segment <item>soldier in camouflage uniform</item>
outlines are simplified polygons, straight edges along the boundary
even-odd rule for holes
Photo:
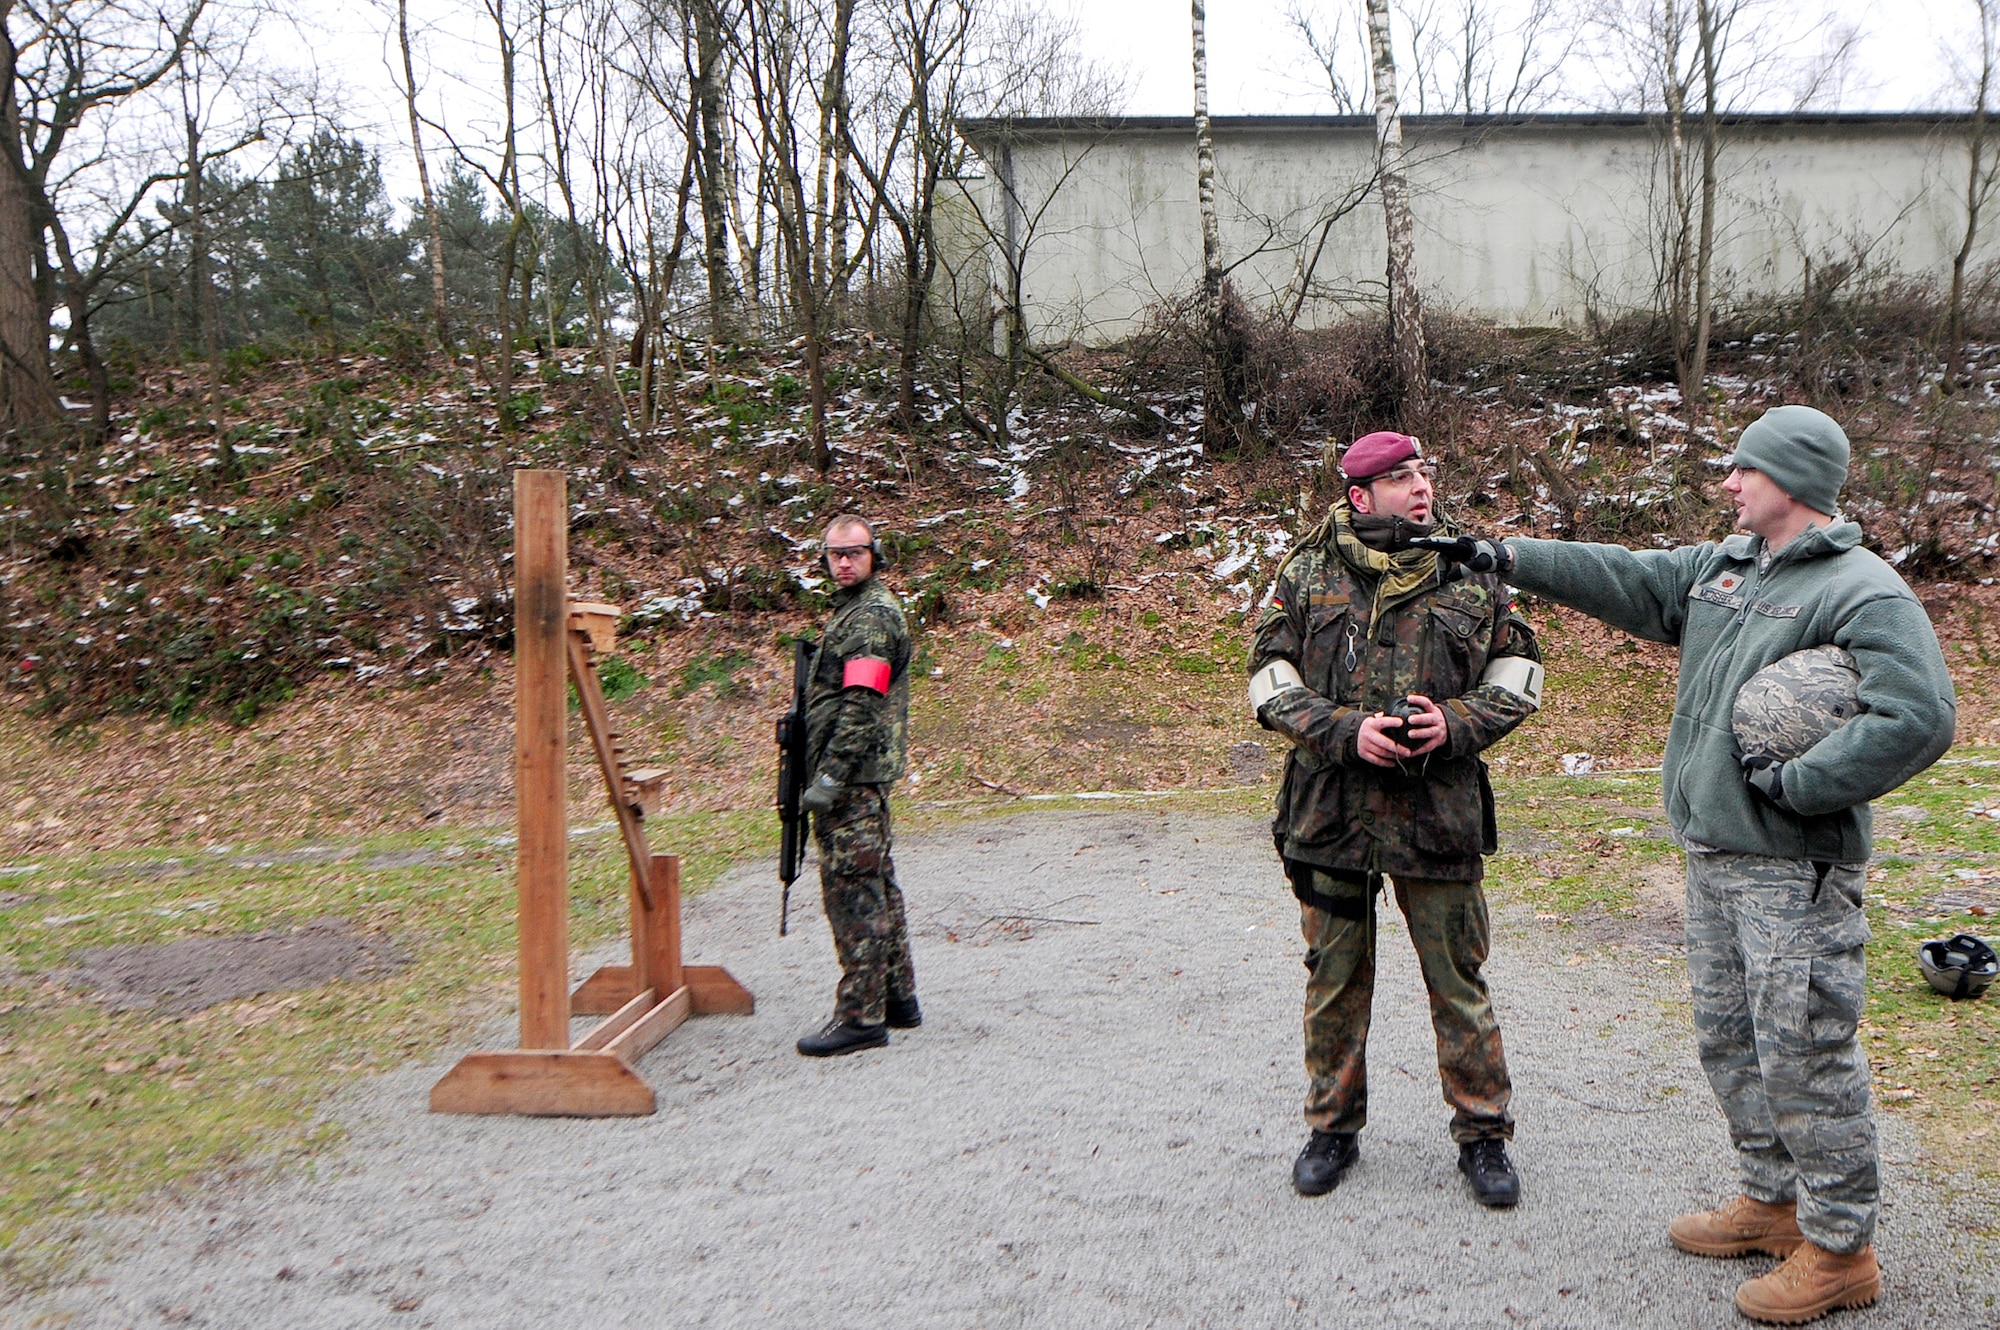
[[[822,1030],[797,1041],[806,1056],[829,1056],[885,1045],[889,1028],[913,1028],[921,1023],[903,901],[892,861],[889,789],[905,772],[911,641],[898,599],[874,576],[881,550],[867,521],[847,514],[831,522],[824,536],[828,567],[839,589],[815,659],[807,697],[808,747],[813,775],[800,803],[813,817],[825,909],[842,970],[833,1017]]]
[[[1350,488],[1317,531],[1303,539],[1282,568],[1250,651],[1252,703],[1260,724],[1291,741],[1272,830],[1301,910],[1308,974],[1304,1021],[1309,1139],[1293,1170],[1296,1189],[1311,1196],[1329,1191],[1357,1156],[1355,1137],[1366,1121],[1365,1055],[1374,977],[1375,893],[1385,875],[1392,881],[1422,967],[1435,1031],[1441,1081],[1463,1170],[1482,1204],[1504,1206],[1517,1202],[1520,1182],[1504,1148],[1513,1131],[1508,1070],[1482,970],[1490,946],[1481,857],[1497,849],[1492,794],[1480,753],[1520,724],[1540,703],[1537,642],[1497,577],[1469,574],[1403,542],[1434,529],[1432,468],[1409,436],[1378,432],[1356,441],[1339,461]],[[1384,712],[1406,697],[1415,714],[1406,730]]]
[[[1783,1266],[1739,1286],[1735,1304],[1746,1317],[1787,1324],[1874,1301],[1881,1285],[1872,1239],[1878,1216],[1878,1160],[1868,1061],[1856,1035],[1866,996],[1864,882],[1872,842],[1869,803],[1924,769],[1953,741],[1955,693],[1926,610],[1896,573],[1861,544],[1861,528],[1836,516],[1851,449],[1838,423],[1810,407],[1779,406],[1742,432],[1723,484],[1743,535],[1667,551],[1513,538],[1502,544],[1460,536],[1452,556],[1591,614],[1638,637],[1679,644],[1681,669],[1661,777],[1668,821],[1687,852],[1687,943],[1698,1051],[1737,1148],[1741,1194],[1719,1209],[1676,1217],[1667,1227],[1672,1245],[1698,1256],[1785,1255]],[[1731,717],[1746,683],[1775,661],[1829,643],[1845,651],[1857,670],[1859,711],[1804,751],[1739,752]]]

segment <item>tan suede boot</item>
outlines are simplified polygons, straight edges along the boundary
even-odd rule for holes
[[[1880,1295],[1880,1272],[1872,1245],[1848,1256],[1833,1253],[1809,1241],[1803,1242],[1784,1263],[1770,1273],[1739,1285],[1734,1299],[1740,1313],[1757,1321],[1788,1325],[1811,1321],[1837,1308],[1858,1308],[1874,1303]]]
[[[1675,1217],[1669,1224],[1669,1236],[1673,1246],[1687,1253],[1710,1257],[1740,1257],[1757,1251],[1781,1257],[1790,1256],[1805,1240],[1796,1223],[1795,1202],[1772,1204],[1741,1195],[1718,1209]]]

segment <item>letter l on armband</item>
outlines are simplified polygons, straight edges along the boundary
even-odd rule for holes
[[[1252,716],[1256,715],[1265,704],[1283,692],[1296,688],[1304,689],[1304,682],[1296,667],[1289,661],[1276,659],[1259,668],[1251,677],[1248,688],[1248,695]]]
[[[1538,710],[1541,705],[1545,673],[1543,665],[1522,657],[1509,656],[1494,659],[1488,665],[1480,679],[1481,685],[1493,685],[1521,699],[1531,710]]]

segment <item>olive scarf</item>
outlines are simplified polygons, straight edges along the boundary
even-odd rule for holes
[[[1295,545],[1286,562],[1307,548],[1331,548],[1351,568],[1376,582],[1376,596],[1369,622],[1379,622],[1383,614],[1437,583],[1440,572],[1439,557],[1427,550],[1409,548],[1403,543],[1411,536],[1454,533],[1455,525],[1438,513],[1433,524],[1415,524],[1404,519],[1354,513],[1346,496],[1335,498],[1325,518]]]

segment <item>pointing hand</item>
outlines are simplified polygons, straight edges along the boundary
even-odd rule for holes
[[[1465,565],[1471,571],[1478,573],[1497,572],[1503,575],[1511,571],[1514,562],[1513,553],[1503,542],[1461,534],[1454,536],[1414,537],[1409,542],[1410,547],[1430,550],[1444,560]]]

